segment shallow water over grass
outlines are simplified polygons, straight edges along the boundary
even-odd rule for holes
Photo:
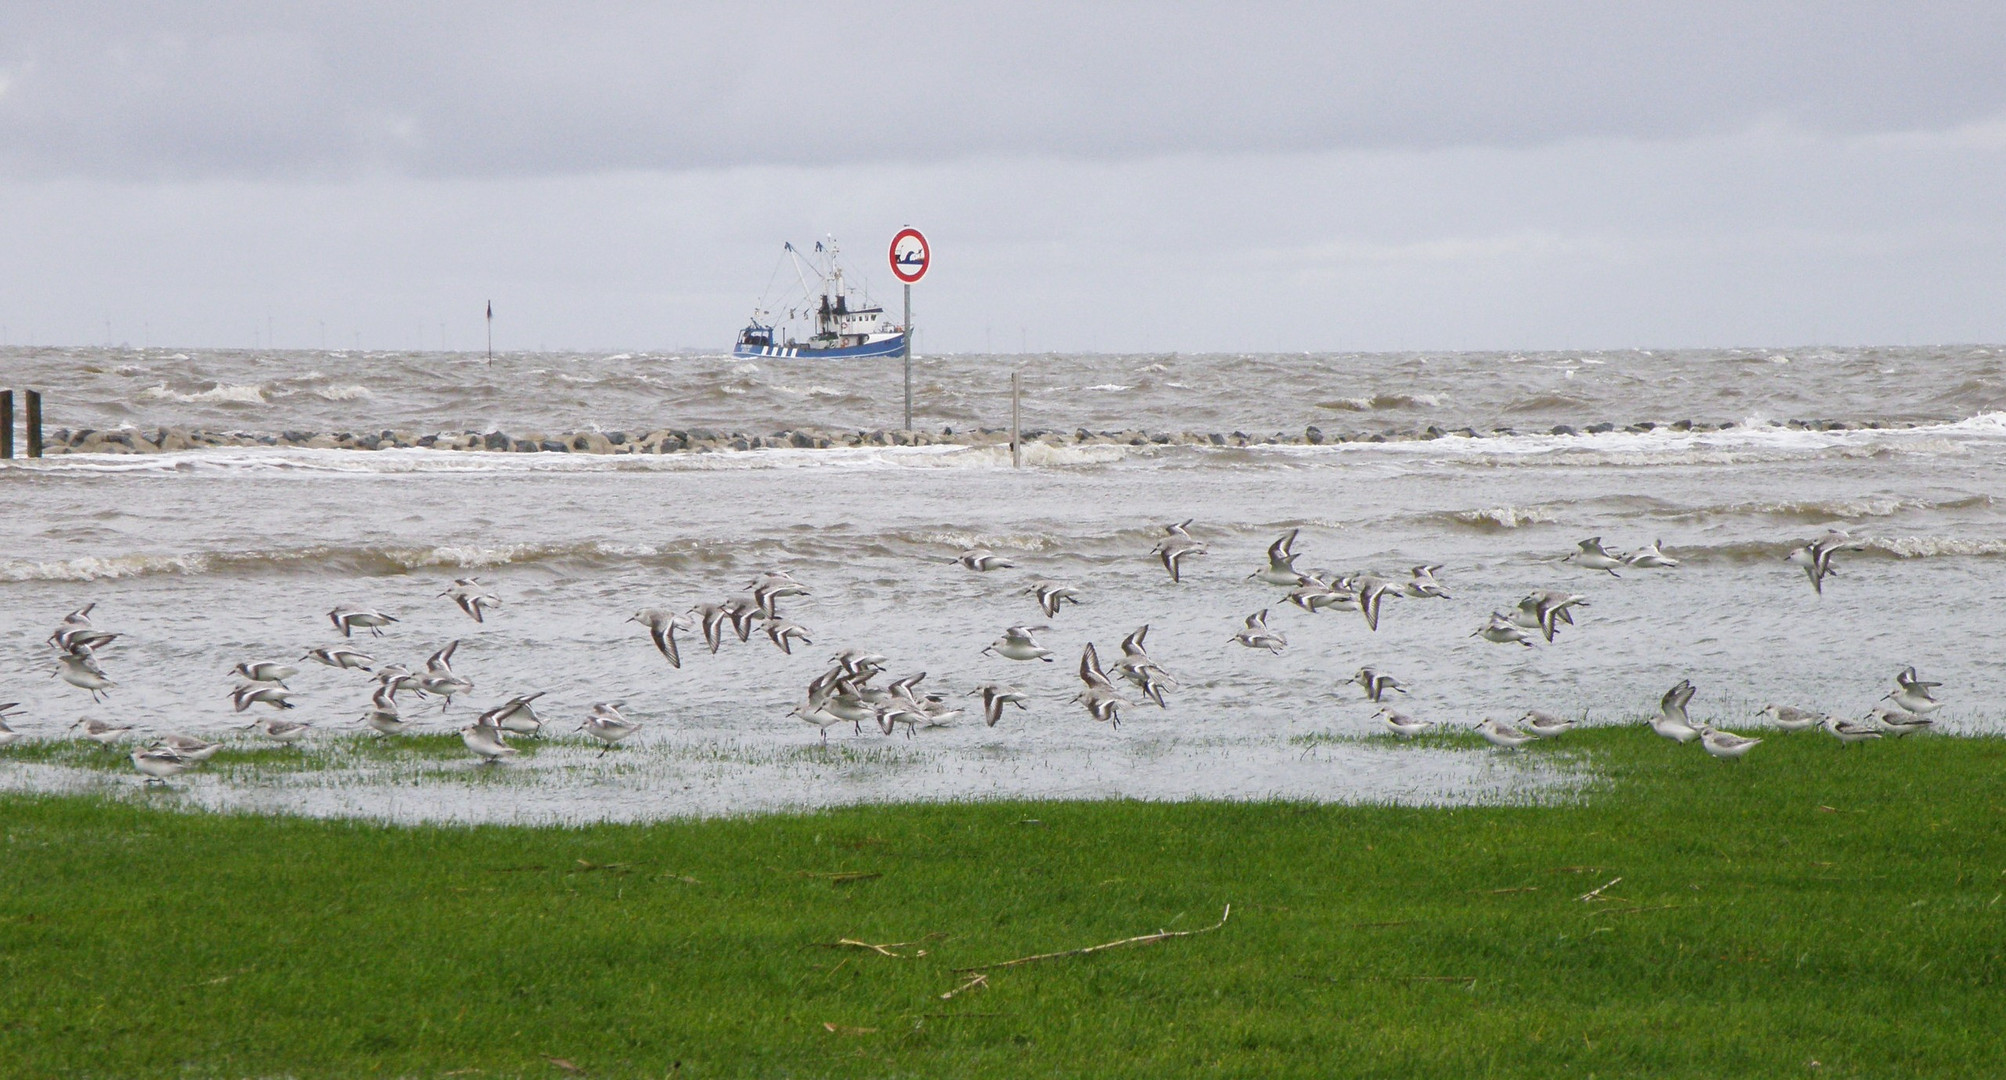
[[[1425,737],[1412,743],[1352,736],[1299,737],[1283,741],[1171,730],[1144,721],[1125,724],[1121,733],[1081,732],[1055,748],[1050,739],[1034,744],[980,728],[924,733],[913,740],[836,738],[829,745],[666,735],[636,739],[604,754],[584,736],[516,740],[521,753],[493,766],[474,761],[455,734],[393,738],[331,734],[298,747],[275,747],[254,737],[235,736],[210,763],[164,783],[148,784],[132,770],[124,746],[109,748],[82,739],[23,743],[5,752],[0,791],[111,795],[161,807],[393,821],[575,825],[596,822],[634,822],[786,811],[869,803],[1060,798],[1099,799],[1270,799],[1400,805],[1518,804],[1566,798],[1589,779],[1561,757],[1491,752],[1471,736]]]

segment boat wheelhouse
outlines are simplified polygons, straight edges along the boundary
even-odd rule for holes
[[[883,308],[870,300],[867,285],[861,294],[852,289],[832,238],[818,242],[806,257],[790,243],[784,244],[784,260],[791,262],[799,288],[783,314],[778,302],[769,308],[764,297],[734,345],[734,357],[827,358],[858,358],[902,355],[906,342],[906,330],[886,317]]]

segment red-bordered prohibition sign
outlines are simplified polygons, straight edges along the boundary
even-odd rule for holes
[[[917,229],[905,228],[895,235],[891,243],[889,256],[892,272],[903,283],[910,284],[918,282],[925,274],[930,262],[930,249],[924,236]]]

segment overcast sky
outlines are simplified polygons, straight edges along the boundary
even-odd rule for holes
[[[494,299],[500,348],[726,348],[771,277],[782,243],[834,234],[884,302],[897,304],[883,249],[901,224],[927,230],[936,262],[914,295],[924,346],[939,350],[1507,349],[1697,345],[1906,344],[2006,341],[2006,5],[1988,4],[814,4],[31,4],[0,6],[0,334],[9,342],[161,345],[479,349],[483,302]]]

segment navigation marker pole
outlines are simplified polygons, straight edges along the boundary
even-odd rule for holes
[[[493,318],[492,301],[488,299],[486,310],[487,342],[487,364],[492,367],[493,356],[492,343],[492,322]]]
[[[904,426],[907,433],[912,430],[913,397],[912,392],[912,345],[911,286],[923,277],[930,263],[930,250],[924,237],[918,230],[907,227],[896,234],[890,247],[889,258],[893,275],[904,284],[903,350],[905,365],[905,405]]]

